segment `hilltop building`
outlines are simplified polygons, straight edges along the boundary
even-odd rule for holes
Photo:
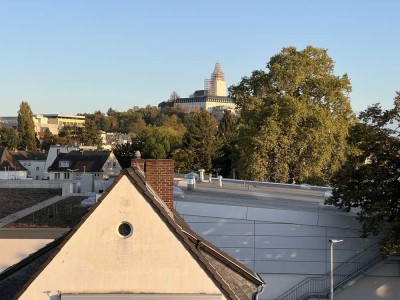
[[[174,97],[167,101],[161,102],[157,107],[175,107],[179,106],[185,108],[189,112],[193,110],[203,108],[207,110],[212,113],[215,110],[228,110],[235,111],[235,105],[231,98],[227,97],[226,83],[225,76],[220,63],[216,62],[213,72],[210,79],[206,79],[204,83],[204,89],[195,91],[191,96],[186,98],[182,98]]]

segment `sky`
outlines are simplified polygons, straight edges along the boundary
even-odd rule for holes
[[[59,113],[92,113],[99,110],[105,113],[110,108],[120,111],[126,111],[134,106],[145,107],[168,99],[173,90],[184,98],[198,89],[203,89],[204,79],[210,77],[216,61],[221,62],[228,86],[239,83],[242,77],[251,75],[252,70],[265,69],[270,58],[281,51],[283,47],[294,46],[301,50],[310,45],[326,49],[335,62],[335,75],[349,74],[353,89],[350,98],[353,109],[358,112],[377,102],[387,109],[392,107],[395,91],[400,91],[400,1],[394,0],[278,0],[233,0],[171,1],[133,0],[47,0],[0,0],[0,116],[16,116],[22,101],[28,102],[34,114]]]

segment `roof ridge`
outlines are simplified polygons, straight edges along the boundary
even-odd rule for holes
[[[120,174],[101,196],[98,201],[81,219],[76,225],[63,235],[14,265],[0,273],[0,280],[16,272],[29,263],[54,249],[54,250],[36,270],[30,278],[23,284],[21,289],[15,294],[14,298],[18,299],[54,258],[79,229],[101,203],[123,176],[127,177],[135,187],[141,193],[143,197],[153,208],[158,215],[165,222],[172,232],[197,262],[226,298],[228,300],[241,300],[234,291],[224,279],[212,265],[195,246],[190,240],[182,228],[177,222],[166,207],[160,203],[160,199],[157,199],[156,195],[151,192],[143,174],[139,172],[139,168],[130,168],[122,171]]]
[[[171,226],[172,231],[175,235],[182,243],[183,246],[189,251],[199,264],[203,267],[206,272],[218,287],[227,299],[240,300],[226,282],[214,268],[210,263],[190,241],[186,235],[184,234],[182,229],[174,219],[159,202],[155,199],[154,195],[150,192],[146,185],[145,179],[140,171],[138,167],[128,169],[134,172],[129,172],[130,177],[138,186],[142,191],[142,195],[148,197],[149,202],[153,207],[157,209],[156,212],[158,211],[160,217],[162,216],[167,225]],[[142,182],[137,182],[138,179]]]

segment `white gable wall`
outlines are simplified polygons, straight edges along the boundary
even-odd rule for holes
[[[59,291],[63,293],[172,293],[221,294],[220,290],[158,215],[130,182],[125,175],[104,199],[102,202],[22,295],[20,299],[48,300],[50,295],[57,295]],[[119,224],[124,221],[131,223],[134,229],[133,235],[125,239],[118,235],[117,230]]]

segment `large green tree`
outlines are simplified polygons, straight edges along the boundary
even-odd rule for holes
[[[243,178],[257,180],[272,180],[284,182],[307,182],[315,184],[321,184],[328,181],[332,174],[336,170],[344,163],[347,149],[346,144],[348,130],[354,119],[348,96],[351,90],[350,82],[346,74],[339,76],[334,75],[334,61],[327,55],[327,50],[309,46],[300,51],[293,47],[284,48],[281,52],[272,57],[267,65],[267,71],[260,70],[254,71],[250,77],[244,77],[239,84],[230,88],[230,94],[236,104],[241,110],[238,128],[238,151],[239,155],[238,166],[239,175]]]
[[[57,137],[53,135],[49,129],[47,128],[46,128],[42,142],[41,147],[43,150],[48,151],[51,145],[53,145],[57,144]]]
[[[161,159],[170,158],[173,151],[181,146],[182,140],[182,134],[176,131],[171,128],[162,127],[148,126],[147,128],[140,132],[134,140],[134,144],[137,150],[141,151],[142,158],[147,159],[145,158]]]
[[[358,215],[363,224],[363,231],[364,235],[383,233],[382,248],[383,254],[389,255],[400,251],[400,135],[399,130],[400,114],[400,105],[388,110],[384,110],[377,104],[370,107],[359,115],[360,122],[352,126],[349,142],[353,149],[352,153],[347,161],[333,178],[333,197],[326,202],[350,210],[353,206],[361,209]]]
[[[220,155],[219,151],[220,143],[217,137],[217,121],[204,109],[190,113],[187,117],[185,123],[187,129],[183,137],[183,152],[180,153],[186,157],[190,155],[191,159],[185,159],[186,162],[190,162],[189,168],[196,171],[202,168],[208,172],[212,170],[212,161]],[[176,159],[179,161],[181,160],[178,156]]]
[[[4,128],[0,128],[0,145],[3,147],[7,147],[11,149],[14,149],[18,147],[19,141],[18,137],[14,129],[13,128],[3,127]]]
[[[80,137],[80,142],[85,145],[90,146],[96,146],[99,148],[103,147],[102,146],[102,140],[100,132],[94,120],[91,119],[85,120],[85,125],[83,129],[82,133]]]
[[[36,145],[35,130],[32,111],[28,103],[24,101],[20,104],[20,108],[18,114],[18,129],[20,141],[19,145],[19,149],[26,150],[36,150]]]

